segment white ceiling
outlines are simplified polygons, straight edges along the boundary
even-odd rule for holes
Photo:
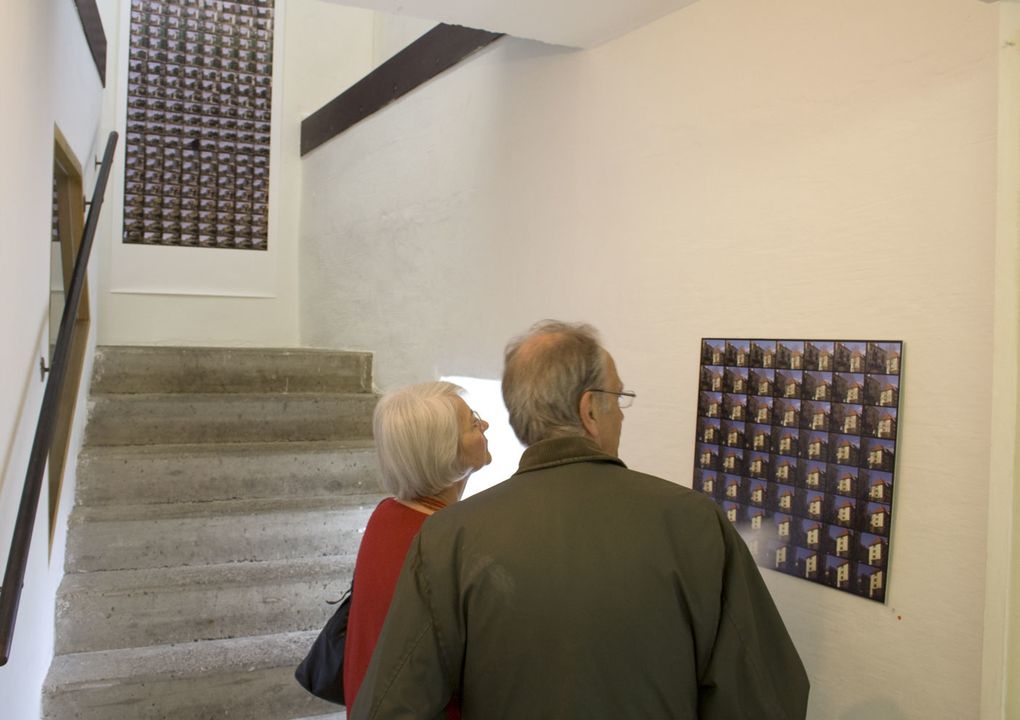
[[[329,0],[337,3],[389,13],[503,33],[522,38],[571,47],[589,48],[617,37],[696,1],[692,0]]]

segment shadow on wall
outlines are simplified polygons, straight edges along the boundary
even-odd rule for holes
[[[474,473],[469,480],[463,497],[465,498],[489,488],[510,477],[517,469],[520,457],[524,449],[515,436],[509,424],[508,414],[503,402],[499,380],[484,379],[461,376],[444,376],[440,379],[457,384],[465,389],[464,400],[474,410],[489,424],[486,436],[492,461],[489,465]]]

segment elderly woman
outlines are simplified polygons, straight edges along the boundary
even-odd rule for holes
[[[343,668],[346,706],[351,708],[362,682],[383,624],[408,547],[427,516],[460,499],[469,475],[491,461],[484,432],[489,426],[461,399],[462,387],[446,382],[428,382],[392,391],[383,397],[376,407],[373,424],[374,436],[380,464],[382,489],[394,496],[381,501],[369,519],[359,551],[354,574],[356,582],[351,604]],[[452,705],[447,711],[450,718],[460,717]]]

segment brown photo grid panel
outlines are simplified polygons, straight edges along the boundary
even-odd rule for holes
[[[267,250],[274,7],[271,0],[131,0],[126,131],[123,241],[127,243]]]

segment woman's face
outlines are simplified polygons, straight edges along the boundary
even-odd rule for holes
[[[487,440],[484,434],[490,425],[476,415],[461,398],[457,398],[456,403],[460,435],[458,457],[462,465],[469,474],[492,462],[487,446]]]

